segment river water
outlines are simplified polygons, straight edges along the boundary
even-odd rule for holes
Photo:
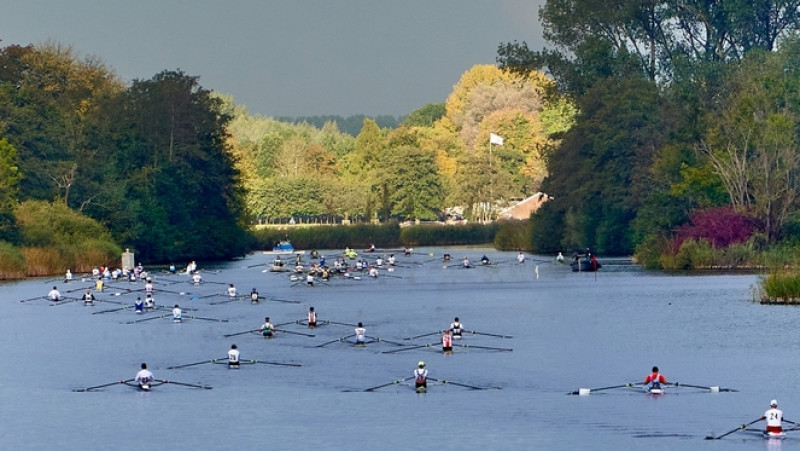
[[[576,273],[546,257],[528,255],[527,263],[517,264],[514,253],[475,248],[424,248],[407,257],[398,254],[399,267],[376,278],[336,279],[310,287],[266,270],[273,256],[255,253],[240,261],[201,267],[205,283],[194,287],[184,275],[155,274],[156,295],[158,305],[181,304],[185,315],[224,321],[190,318],[176,325],[169,318],[127,323],[156,316],[125,311],[100,313],[120,306],[106,301],[87,308],[77,301],[52,305],[45,300],[19,301],[46,294],[53,285],[75,297],[92,282],[37,280],[1,284],[3,311],[0,321],[0,449],[16,450],[53,448],[69,450],[214,449],[250,448],[271,449],[726,449],[798,448],[800,433],[776,444],[742,430],[719,440],[707,440],[761,416],[775,397],[789,420],[800,421],[800,393],[797,389],[798,308],[760,305],[752,301],[757,275],[677,275],[644,271],[623,261],[605,261],[600,273]],[[266,315],[276,324],[304,319],[310,305],[315,307],[320,322],[364,323],[368,336],[382,339],[360,349],[346,341],[317,346],[353,334],[353,327],[329,323],[313,330],[291,323],[269,341],[255,334],[223,336],[259,327]],[[568,392],[639,382],[657,364],[670,382],[737,389],[714,394],[702,389],[672,388],[657,398],[626,387],[575,397]],[[210,391],[166,383],[146,393],[120,384],[87,393],[72,390],[133,378],[141,362],[147,362],[157,378],[214,387]],[[502,387],[483,391],[431,381],[428,394],[416,394],[410,384],[392,384],[369,393],[361,390],[411,376],[419,360],[425,360],[431,377],[478,387]],[[238,344],[243,359],[298,364],[302,367],[254,364],[230,371],[225,365],[205,364],[172,370],[167,367],[224,357],[232,343]],[[458,316],[469,331],[450,355],[441,354],[437,334],[410,340],[403,339],[444,329]],[[109,283],[99,299],[131,305],[143,284]],[[243,294],[255,287],[263,296],[300,302],[220,302],[230,282]],[[456,262],[466,256],[475,262],[484,253],[498,264],[461,269]],[[392,342],[433,346],[388,353],[401,348]],[[455,257],[450,265],[440,259],[445,250]],[[514,349],[510,353],[481,347]],[[506,339],[485,334],[514,336]]]

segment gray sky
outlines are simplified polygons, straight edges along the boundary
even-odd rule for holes
[[[182,69],[190,75],[199,75],[202,87],[233,95],[237,104],[245,104],[251,113],[272,116],[302,116],[328,114],[405,115],[425,104],[443,102],[460,76],[474,64],[494,64],[498,43],[524,40],[536,51],[544,46],[537,11],[545,0],[221,0],[0,0],[0,46],[38,44],[51,40],[71,46],[82,55],[97,55],[124,80],[148,79],[162,70]]]

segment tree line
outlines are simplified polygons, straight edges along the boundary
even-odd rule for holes
[[[518,73],[543,70],[555,80],[553,87],[574,102],[579,112],[573,127],[563,134],[561,144],[552,152],[542,189],[555,197],[533,217],[532,247],[541,252],[590,247],[601,253],[636,254],[649,265],[661,266],[686,246],[743,246],[752,251],[798,241],[798,194],[800,190],[800,90],[799,54],[800,0],[638,1],[575,0],[571,2],[549,1],[539,10],[549,47],[538,51],[529,49],[525,42],[506,42],[498,47],[499,67]]]

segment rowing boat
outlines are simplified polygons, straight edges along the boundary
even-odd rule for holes
[[[762,429],[747,428],[749,429],[745,429],[746,432],[755,434],[765,439],[770,440],[781,440],[786,439],[787,435],[785,431],[777,432],[768,432]]]

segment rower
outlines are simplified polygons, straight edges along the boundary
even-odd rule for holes
[[[95,305],[93,304],[96,299],[94,295],[92,294],[90,289],[87,289],[85,294],[84,294],[82,298],[85,306],[88,306]]]
[[[559,263],[563,263],[564,261],[564,257],[562,253],[563,252],[559,252],[557,258],[556,256],[556,261]]]
[[[405,256],[409,256],[413,253],[413,249],[411,248],[406,247],[404,250],[404,254]]]
[[[71,269],[67,269],[65,276],[65,283],[68,283],[73,280],[73,276],[70,270]]]
[[[783,412],[778,407],[778,402],[774,398],[770,403],[770,409],[765,412],[765,414],[757,421],[767,420],[765,433],[780,434],[782,431]]]
[[[414,370],[415,388],[418,392],[422,392],[426,391],[427,387],[428,370],[425,367],[425,362],[421,360],[418,364],[418,368]]]
[[[171,264],[168,269],[171,274],[176,274],[176,272],[177,270],[175,265],[173,264]]]
[[[257,304],[259,301],[259,295],[255,287],[254,287],[251,292],[250,295],[251,303],[253,304]]]
[[[463,327],[462,323],[460,323],[459,317],[455,317],[454,322],[450,325],[449,329],[452,333],[452,337],[459,339],[462,337]]]
[[[315,308],[313,306],[309,308],[308,317],[308,327],[311,329],[315,328],[317,324]]]
[[[310,272],[306,277],[306,281],[308,286],[313,286],[314,284],[314,277]]]
[[[103,291],[104,287],[104,282],[102,278],[98,277],[96,281],[95,286],[96,291]]]
[[[135,375],[134,381],[138,383],[139,387],[143,390],[149,390],[150,386],[154,379],[153,375],[147,368],[147,364],[142,362],[140,371]]]
[[[395,254],[390,254],[387,261],[389,266],[394,266],[396,262],[394,255]]]
[[[93,267],[92,272],[92,276],[96,278],[97,277],[100,275],[100,271],[97,267]]]
[[[172,310],[173,317],[173,321],[174,323],[178,323],[182,322],[182,313],[181,309],[177,303]]]
[[[483,255],[481,259],[481,264],[484,265],[488,265],[490,262],[489,258],[485,255]]]
[[[270,319],[271,318],[267,317],[265,318],[265,322],[259,329],[264,337],[267,338],[272,338],[274,333],[274,326],[270,323]]]
[[[273,265],[279,267],[283,267],[284,265],[284,263],[281,258],[279,254],[274,260],[273,263]]]
[[[233,344],[227,354],[228,358],[228,365],[229,369],[238,369],[240,366],[240,359],[239,361],[240,353],[236,344]]]
[[[155,304],[154,299],[151,293],[147,293],[144,303],[145,307],[146,310],[151,311],[155,310]]]
[[[525,257],[524,253],[520,251],[517,256],[518,263],[522,264],[525,263]]]
[[[653,366],[651,373],[645,379],[643,383],[647,390],[660,389],[662,384],[667,384],[666,378],[659,372],[659,368],[657,366]]]
[[[383,266],[384,261],[383,260],[381,257],[378,257],[376,260],[375,265],[379,267]]]
[[[448,262],[451,261],[451,255],[449,253],[445,253],[443,256],[443,260],[444,262]]]
[[[452,348],[452,330],[449,329],[443,332],[442,339],[442,349],[444,353],[452,353],[453,349]]]
[[[234,284],[231,283],[227,289],[227,292],[228,296],[233,298],[236,297],[236,289],[234,285]]]
[[[48,293],[48,297],[51,301],[56,302],[60,301],[61,297],[61,295],[56,286],[53,286],[52,290]]]
[[[462,266],[465,268],[471,268],[471,265],[469,259],[466,257],[464,257],[462,261]]]
[[[147,280],[144,287],[146,293],[152,293],[154,289],[154,284],[153,286],[152,280]]]
[[[372,266],[370,266],[369,271],[369,276],[372,278],[377,278],[378,276],[378,270],[376,267]]]
[[[195,271],[192,276],[192,280],[195,285],[199,285],[202,281],[202,277],[198,271]]]
[[[365,346],[365,336],[366,330],[364,327],[362,322],[359,322],[357,326],[354,330],[355,334],[355,346]]]
[[[137,297],[137,301],[136,299],[134,306],[135,310],[135,313],[143,313],[144,311],[144,303],[141,298],[142,297]]]

